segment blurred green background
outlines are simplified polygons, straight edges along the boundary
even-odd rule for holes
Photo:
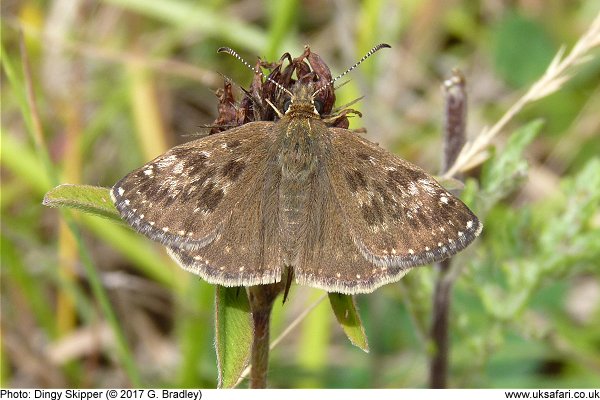
[[[440,84],[455,66],[466,75],[470,104],[468,131],[471,138],[495,122],[544,71],[562,44],[572,47],[600,10],[598,0],[435,1],[245,0],[241,1],[131,0],[6,0],[2,2],[1,273],[1,333],[0,378],[2,387],[215,387],[217,374],[214,346],[214,288],[177,267],[158,246],[120,224],[87,215],[42,207],[43,193],[59,183],[82,183],[109,187],[123,175],[171,147],[203,133],[216,116],[215,90],[222,86],[222,73],[247,88],[253,74],[230,56],[215,53],[220,46],[231,46],[253,64],[257,56],[273,61],[286,51],[297,57],[306,43],[323,58],[337,76],[377,43],[388,42],[393,49],[381,51],[349,75],[349,83],[337,91],[339,106],[362,95],[366,98],[356,105],[365,117],[352,120],[352,127],[367,127],[367,137],[435,174],[439,169],[443,100]],[[454,387],[591,387],[600,385],[600,60],[597,49],[591,61],[571,71],[573,76],[560,91],[527,107],[495,140],[490,159],[470,174],[464,198],[484,221],[483,236],[456,260],[460,274],[452,294],[449,386]],[[428,339],[435,268],[414,269],[404,280],[357,298],[371,349],[369,355],[348,343],[326,302],[322,302],[271,353],[269,386],[284,388],[387,388],[426,387],[431,344]],[[324,292],[294,285],[286,305],[277,302],[272,325],[274,339]],[[28,101],[18,33],[23,32],[35,102]],[[114,311],[114,319],[106,313],[108,302]],[[527,125],[540,117],[544,124]],[[97,295],[101,286],[108,296]]]

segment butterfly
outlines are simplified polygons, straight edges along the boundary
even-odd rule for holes
[[[387,283],[397,281],[413,267],[448,258],[468,246],[481,232],[482,224],[467,206],[444,188],[427,172],[387,151],[351,130],[327,125],[323,114],[323,84],[298,80],[290,90],[280,87],[285,98],[283,110],[276,121],[255,121],[177,146],[128,174],[112,187],[111,196],[122,218],[137,231],[167,247],[168,253],[182,267],[211,283],[227,286],[251,286],[280,282],[289,270],[297,283],[345,294],[368,293]]]

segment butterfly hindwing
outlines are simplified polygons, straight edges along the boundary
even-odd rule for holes
[[[378,266],[399,267],[408,267],[425,264],[446,258],[465,248],[480,233],[482,226],[476,216],[457,198],[442,187],[428,174],[419,168],[397,157],[347,129],[329,128],[331,152],[327,162],[327,170],[335,195],[355,244],[365,258]],[[345,160],[353,160],[352,164]]]
[[[367,293],[386,283],[398,281],[408,270],[400,267],[377,266],[365,258],[354,242],[352,228],[345,217],[344,210],[336,197],[331,183],[324,168],[320,176],[312,182],[307,190],[311,190],[311,197],[309,213],[310,217],[308,230],[312,233],[304,244],[298,264],[294,268],[294,274],[298,283],[324,289],[328,291],[348,294]]]

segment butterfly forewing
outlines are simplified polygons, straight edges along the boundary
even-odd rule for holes
[[[239,203],[255,188],[262,185],[266,166],[262,161],[266,159],[270,141],[269,133],[274,124],[270,122],[255,122],[218,134],[177,146],[126,176],[112,187],[111,193],[113,200],[123,219],[139,232],[169,247],[193,250],[206,246],[219,236]]]
[[[417,167],[395,156],[349,130],[333,128],[328,130],[331,140],[331,155],[326,162],[329,177],[347,227],[352,232],[354,243],[365,258],[378,266],[389,267],[409,267],[428,263],[449,257],[467,246],[480,232],[481,224],[475,215],[458,199],[443,188],[429,175]]]
[[[268,190],[253,190],[248,192],[231,211],[231,217],[223,221],[221,231],[210,244],[203,248],[195,249],[176,248],[172,247],[168,249],[170,255],[179,263],[181,267],[200,276],[210,283],[228,286],[248,286],[278,282],[281,278],[283,266],[278,238],[277,214],[276,203],[267,199],[273,198],[273,193]],[[256,177],[256,181],[252,183],[255,188],[263,188],[265,174],[262,170]]]

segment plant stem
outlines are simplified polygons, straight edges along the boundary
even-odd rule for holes
[[[433,298],[432,324],[430,333],[432,342],[435,346],[433,355],[430,364],[430,388],[447,388],[448,362],[449,345],[448,340],[448,326],[452,288],[455,277],[450,273],[451,259],[447,259],[436,264],[439,271],[436,283]],[[444,147],[442,166],[443,172],[447,171],[455,161],[466,140],[465,130],[466,126],[466,114],[467,106],[465,84],[464,78],[460,72],[455,70],[451,78],[444,82],[445,102]]]
[[[254,328],[254,334],[251,352],[251,365],[250,388],[266,388],[267,382],[267,378],[269,351],[269,342],[270,320],[271,308],[259,311],[252,312]]]
[[[447,388],[448,362],[448,354],[449,350],[448,337],[448,325],[452,286],[453,282],[448,273],[451,263],[449,258],[438,263],[439,274],[436,282],[433,300],[433,311],[431,331],[431,339],[435,346],[434,353],[431,360],[430,367],[430,388]]]
[[[251,367],[250,376],[250,388],[255,389],[266,388],[269,356],[270,317],[274,301],[277,296],[284,288],[285,280],[279,283],[266,285],[252,286],[247,288],[250,308],[252,315],[254,332],[250,358]]]

